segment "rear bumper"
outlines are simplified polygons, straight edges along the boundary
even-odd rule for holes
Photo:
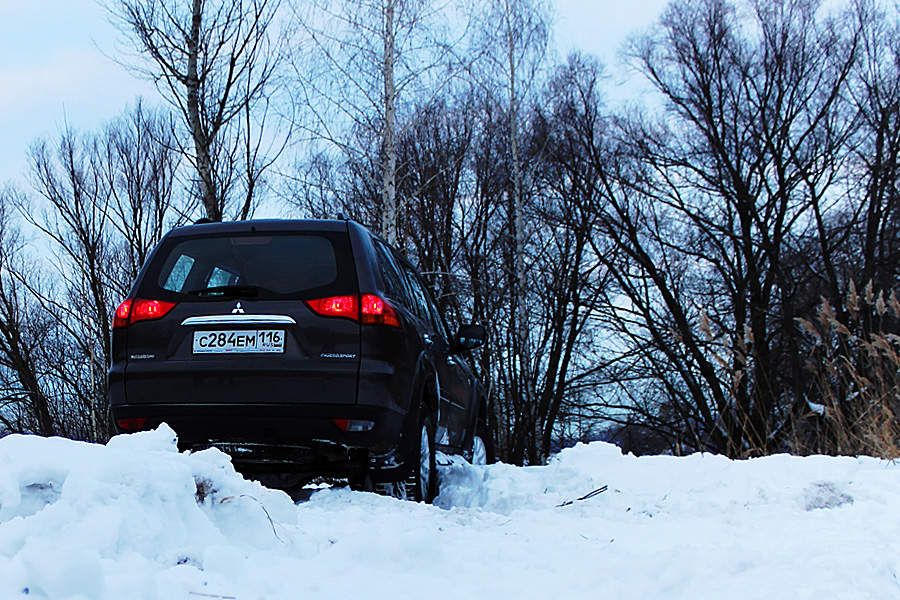
[[[215,382],[201,369],[174,375],[169,370],[133,369],[129,366],[127,395],[125,368],[121,362],[113,364],[108,375],[110,407],[114,423],[121,418],[147,418],[144,428],[153,428],[164,422],[174,429],[182,450],[198,450],[215,445],[231,455],[234,463],[249,470],[289,471],[339,475],[358,472],[368,464],[374,481],[392,481],[405,476],[408,465],[402,464],[418,437],[409,434],[415,426],[417,405],[412,405],[408,380],[397,376],[392,365],[385,361],[363,361],[362,368],[349,379],[345,373],[320,371],[313,389],[308,380],[289,375],[273,378],[271,373],[233,371],[226,374],[219,373]],[[370,431],[345,431],[335,423],[336,418],[374,423]],[[360,383],[359,394],[356,389],[357,377]]]
[[[359,367],[355,361],[313,362],[300,368],[289,361],[249,357],[242,357],[234,361],[221,360],[171,361],[129,361],[126,366],[114,365],[109,374],[111,404],[150,405],[164,401],[171,404],[264,404],[268,403],[301,404],[311,403],[341,405],[354,404],[357,399],[358,375]]]
[[[264,470],[289,471],[310,471],[341,474],[363,468],[373,456],[398,455],[406,414],[376,406],[311,404],[259,404],[245,405],[208,404],[167,404],[113,405],[113,419],[140,417],[148,419],[145,428],[153,428],[164,422],[174,429],[178,436],[179,449],[196,450],[216,446],[230,454],[236,465]],[[345,431],[335,423],[335,419],[370,421],[374,424],[370,431]]]

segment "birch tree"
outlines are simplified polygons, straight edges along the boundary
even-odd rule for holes
[[[450,59],[449,44],[442,41],[445,32],[438,22],[447,6],[418,0],[320,0],[313,3],[295,2],[295,16],[303,36],[293,52],[298,94],[295,99],[310,117],[305,128],[315,146],[326,146],[323,156],[336,151],[336,163],[370,180],[363,187],[371,189],[376,196],[369,199],[371,209],[364,219],[376,223],[383,237],[393,244],[398,243],[403,201],[397,194],[399,165],[397,145],[404,113],[411,105],[424,103],[446,84],[445,69]],[[374,152],[377,159],[373,162],[370,155]]]
[[[284,148],[287,139],[277,142],[278,135],[264,129],[269,115],[269,104],[281,59],[281,37],[274,31],[280,0],[119,0],[108,7],[118,25],[139,55],[130,65],[134,71],[154,82],[161,94],[174,108],[180,119],[179,147],[195,169],[191,187],[199,198],[208,219],[222,220],[228,204],[236,203],[233,216],[245,219],[251,214],[262,175]]]
[[[469,9],[475,13],[474,57],[470,70],[471,78],[482,91],[484,102],[497,106],[506,116],[507,224],[509,261],[508,266],[509,289],[510,377],[512,401],[515,405],[516,423],[515,445],[522,453],[528,445],[527,440],[541,438],[534,387],[536,377],[529,338],[529,325],[526,309],[527,280],[526,241],[529,235],[525,227],[525,205],[531,183],[531,173],[521,153],[523,130],[522,111],[536,91],[548,49],[550,12],[548,5],[541,0],[503,0],[482,6],[474,5]],[[532,460],[541,460],[532,445]]]

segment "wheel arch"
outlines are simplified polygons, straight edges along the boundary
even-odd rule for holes
[[[422,410],[427,410],[434,414],[436,419],[435,426],[439,417],[439,404],[440,384],[435,365],[422,353],[417,362],[408,410],[405,418],[401,443],[401,450],[405,453],[410,451],[413,441],[418,442],[417,424]]]

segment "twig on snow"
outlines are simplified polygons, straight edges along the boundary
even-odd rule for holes
[[[574,504],[574,502],[587,500],[607,490],[608,486],[604,484],[603,486],[592,491],[585,495],[574,500],[568,500],[556,506],[557,508],[566,506]]]
[[[285,542],[278,534],[273,520],[265,507],[261,501],[253,496],[248,494],[240,494],[237,498],[249,498],[255,501],[263,511],[269,522],[275,536],[283,545]],[[234,496],[228,496],[219,501],[222,503],[234,499]]]

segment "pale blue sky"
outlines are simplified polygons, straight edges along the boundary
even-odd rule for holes
[[[110,23],[104,10],[95,0],[0,0],[0,184],[10,180],[22,180],[26,169],[26,150],[37,137],[57,134],[66,122],[78,130],[93,129],[117,115],[140,94],[153,104],[159,101],[156,91],[148,82],[137,79],[108,57],[116,51],[118,34]],[[557,53],[562,57],[576,47],[596,55],[614,68],[616,51],[630,32],[649,25],[658,17],[667,0],[555,0]],[[613,69],[613,83],[624,77]]]
[[[110,119],[141,94],[154,99],[155,91],[147,82],[137,80],[102,53],[113,51],[116,32],[108,22],[102,8],[92,0],[0,0],[0,133],[0,181],[21,177],[25,169],[27,149],[36,137],[57,133],[67,120],[76,129],[91,129]]]

